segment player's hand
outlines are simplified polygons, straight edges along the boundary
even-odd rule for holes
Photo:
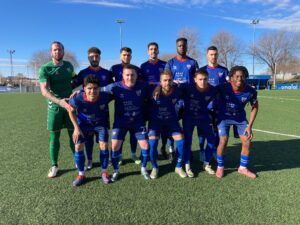
[[[59,105],[64,108],[68,111],[71,111],[73,109],[67,102],[68,99],[64,98],[65,99],[61,99],[59,102]]]
[[[76,90],[78,91],[74,91],[70,96],[70,98],[72,98],[80,93],[80,90]]]
[[[81,130],[80,129],[76,129],[76,127],[73,132],[72,139],[73,137],[73,142],[76,144],[77,143],[80,136],[84,137],[84,136]]]
[[[246,139],[251,141],[253,137],[252,128],[250,126],[246,126],[248,127],[244,130],[244,135],[248,138]]]

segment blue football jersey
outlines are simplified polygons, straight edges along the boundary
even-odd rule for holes
[[[103,68],[99,67],[99,69],[96,69],[96,70],[91,67],[87,67],[79,72],[79,73],[75,78],[73,82],[75,83],[75,86],[79,86],[83,84],[84,78],[89,75],[94,75],[99,79],[100,83],[100,87],[106,86],[107,85],[111,83],[113,83],[112,74],[107,70]]]
[[[117,65],[113,65],[110,70],[114,79],[115,82],[118,82],[123,80],[122,74],[123,72],[123,64],[115,64]],[[138,80],[143,80],[142,74],[140,68],[134,65],[137,75]]]
[[[232,85],[230,82],[225,84],[218,87],[219,91],[219,117],[221,120],[224,119],[231,119],[235,120],[240,121],[246,120],[246,113],[244,109],[246,105],[248,102],[252,105],[256,104],[257,102],[257,93],[255,89],[248,85],[247,84],[243,90],[238,92],[233,90]]]
[[[186,59],[181,60],[176,57],[174,57],[167,62],[165,69],[166,70],[171,72],[173,76],[173,80],[176,81],[178,81],[180,83],[191,83],[193,79],[193,75],[195,72],[199,67],[197,61],[189,57],[184,58]]]
[[[148,95],[148,88],[145,82],[137,81],[136,86],[129,88],[121,81],[109,85],[101,89],[101,90],[111,94],[114,98],[115,102],[115,106],[114,123],[120,126],[130,126],[137,122],[144,123],[144,117],[143,113],[146,105],[145,101]]]
[[[153,63],[149,61],[145,62],[146,63],[141,64],[141,71],[144,81],[151,84],[159,84],[160,82],[160,73],[164,71],[166,63],[165,61],[159,60],[157,62]]]
[[[209,84],[215,87],[222,84],[227,83],[229,78],[229,73],[228,69],[224,67],[219,65],[215,67],[212,67],[207,65],[201,68],[202,69],[207,70],[209,79],[208,82]]]
[[[82,126],[87,127],[100,126],[109,127],[109,111],[108,104],[111,100],[112,99],[110,95],[104,92],[100,92],[100,96],[98,100],[97,101],[93,103],[88,101],[84,92],[80,92],[79,94],[70,99],[69,103],[72,107],[76,109],[78,124],[81,128]]]

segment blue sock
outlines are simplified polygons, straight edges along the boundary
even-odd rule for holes
[[[146,167],[147,165],[147,163],[149,155],[149,150],[143,149],[141,149],[142,157],[142,167]]]
[[[83,151],[78,151],[80,152],[75,151],[74,157],[75,163],[76,163],[78,172],[84,172],[85,160],[85,156]]]
[[[153,168],[158,168],[157,160],[158,156],[157,148],[158,144],[158,139],[151,139],[149,140],[150,150],[150,158],[152,165]]]
[[[119,162],[120,152],[119,150],[117,151],[112,151],[112,163],[114,170],[119,170]]]
[[[107,149],[103,150],[98,151],[101,153],[99,153],[100,157],[101,166],[102,170],[103,170],[107,169],[108,165],[109,158],[109,154]]]
[[[205,151],[205,162],[209,163],[210,162],[213,155],[214,145],[213,143],[207,143],[207,145]]]
[[[202,136],[198,136],[198,140],[200,149],[200,151],[204,152],[204,150],[205,138]]]
[[[241,154],[240,162],[240,166],[246,168],[247,168],[249,160],[249,156],[245,155],[243,155]]]
[[[177,162],[176,167],[182,167],[183,156],[184,150],[184,141],[183,139],[181,140],[174,141],[176,142],[177,152]]]
[[[88,135],[86,138],[85,147],[87,158],[88,160],[92,160],[93,151],[94,139],[93,140],[94,135]]]
[[[217,154],[217,159],[218,167],[224,167],[224,155],[221,155]]]
[[[136,153],[137,144],[137,140],[135,136],[132,134],[130,136],[130,143],[131,149],[131,153],[134,154]]]

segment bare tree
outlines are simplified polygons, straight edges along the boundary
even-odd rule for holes
[[[242,42],[238,39],[232,34],[228,32],[224,31],[221,31],[217,33],[212,37],[211,44],[217,47],[219,55],[218,60],[219,63],[230,69],[230,68],[234,66],[241,55],[242,46]]]
[[[35,69],[37,69],[41,67],[44,64],[50,61],[51,60],[51,56],[49,50],[47,49],[43,49],[45,50],[40,50],[36,52],[34,52],[31,58],[30,62],[30,66]],[[74,68],[78,68],[79,64],[76,56],[73,52],[69,51],[65,51],[64,60],[70,61],[74,67]]]
[[[187,39],[188,41],[188,50],[187,54],[191,57],[197,60],[201,59],[200,58],[199,37],[197,30],[190,28],[186,27],[179,30],[177,37],[183,37]]]
[[[293,59],[300,48],[300,33],[293,33],[282,30],[277,31],[266,33],[260,37],[256,44],[254,48],[251,45],[251,53],[255,55],[256,58],[262,62],[267,64],[270,70],[272,75],[274,75],[276,66],[283,65],[288,61]]]
[[[165,53],[167,54],[162,54],[159,58],[164,61],[167,61],[176,56],[176,54],[174,53]]]

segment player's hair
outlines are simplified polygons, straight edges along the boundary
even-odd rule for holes
[[[176,43],[180,42],[181,41],[185,42],[187,45],[188,40],[186,38],[182,37],[181,37],[177,39],[176,38]]]
[[[173,76],[171,72],[167,70],[164,71],[163,70],[160,74],[160,78],[162,75],[167,75],[171,77],[172,79],[173,77]]]
[[[159,48],[158,44],[155,42],[150,42],[147,46],[149,50],[149,47],[153,45],[157,47],[157,50]]]
[[[236,66],[232,67],[229,73],[229,77],[231,78],[237,71],[241,71],[244,75],[246,79],[247,78],[249,77],[249,73],[246,67],[242,66]]]
[[[193,78],[197,77],[196,76],[200,74],[201,75],[208,77],[208,73],[207,70],[203,69],[200,69],[196,70],[197,71],[193,74]]]
[[[53,41],[50,46],[50,51],[52,49],[52,45],[56,44],[61,46],[64,51],[64,46],[61,42],[57,41]]]
[[[101,55],[101,50],[99,48],[95,47],[92,47],[88,49],[88,54],[93,53],[95,53]]]
[[[122,51],[129,52],[131,54],[132,53],[132,49],[128,47],[123,47],[120,49],[120,53],[122,53]]]
[[[207,49],[207,53],[209,50],[218,51],[217,47],[212,45],[213,46],[209,46]]]
[[[131,69],[135,71],[136,71],[136,67],[134,65],[130,64],[124,64],[123,66],[123,70],[126,69]]]
[[[84,78],[83,86],[85,86],[89,84],[96,84],[99,88],[100,86],[100,82],[98,78],[93,74],[91,74],[87,76]]]

